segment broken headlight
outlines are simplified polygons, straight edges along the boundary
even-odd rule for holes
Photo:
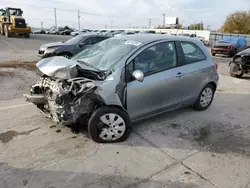
[[[53,53],[59,48],[48,48],[45,50],[45,54],[48,54]]]

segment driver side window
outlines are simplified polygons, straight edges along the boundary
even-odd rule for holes
[[[184,64],[189,64],[205,60],[206,58],[206,57],[202,51],[198,46],[193,43],[189,42],[181,42],[181,46],[183,51],[184,59]]]
[[[153,46],[141,52],[133,61],[133,66],[134,70],[141,70],[144,74],[146,76],[152,74],[169,69],[173,68],[177,66],[177,57],[176,53],[175,44],[174,42],[163,42],[165,43],[160,43]]]

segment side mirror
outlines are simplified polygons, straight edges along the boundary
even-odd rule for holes
[[[132,77],[136,78],[134,79],[140,82],[143,82],[144,78],[144,73],[140,70],[135,70],[132,75],[134,76]]]

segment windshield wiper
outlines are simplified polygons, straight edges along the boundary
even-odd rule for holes
[[[96,70],[99,72],[101,72],[101,70],[92,65],[89,64],[81,60],[77,60],[77,62],[81,63]]]

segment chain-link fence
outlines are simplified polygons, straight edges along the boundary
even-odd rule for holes
[[[221,33],[211,32],[210,35],[210,40],[209,38],[211,45],[217,41],[226,37],[233,37],[231,36],[236,37],[244,37],[247,41],[249,45],[250,43],[250,35],[243,34],[239,34],[225,33]]]

